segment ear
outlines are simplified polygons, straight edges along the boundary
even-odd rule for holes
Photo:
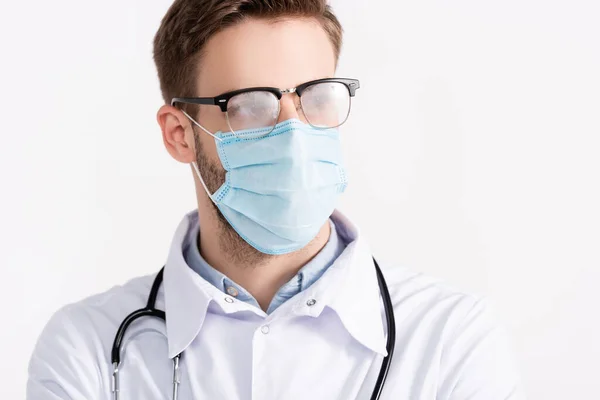
[[[171,156],[179,162],[189,164],[196,161],[193,134],[191,123],[184,113],[175,107],[168,105],[164,105],[157,111],[157,121],[161,128],[164,143],[165,147]]]

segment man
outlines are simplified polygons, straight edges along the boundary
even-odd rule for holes
[[[348,117],[352,95],[358,95],[359,81],[336,78],[335,72],[342,40],[342,27],[324,0],[176,0],[165,16],[154,40],[154,57],[165,103],[157,114],[166,149],[175,160],[190,165],[195,181],[198,209],[185,216],[174,236],[161,281],[157,281],[156,308],[166,312],[166,325],[159,312],[139,318],[119,334],[117,351],[111,350],[119,327],[127,316],[146,305],[156,274],[140,278],[57,311],[42,333],[30,362],[27,396],[29,400],[86,399],[167,399],[176,394],[182,399],[370,399],[385,355],[388,331],[376,270],[369,248],[355,226],[335,208],[337,198],[347,185],[340,148],[340,126]],[[452,290],[428,278],[401,269],[384,268],[395,317],[395,348],[381,399],[493,400],[518,398],[517,383],[504,341],[481,300]]]

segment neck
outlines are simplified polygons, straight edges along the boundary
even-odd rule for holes
[[[282,255],[267,255],[258,252],[236,234],[230,226],[223,226],[224,222],[219,220],[216,214],[217,210],[210,204],[206,204],[203,208],[199,208],[200,240],[198,244],[202,257],[213,267],[246,289],[257,301],[262,309],[266,311],[272,299],[281,286],[287,282],[325,246],[329,238],[330,230],[329,220],[325,222],[316,237],[305,247],[295,252]],[[218,234],[202,234],[202,232],[218,232]],[[229,229],[231,232],[222,232]],[[248,256],[240,256],[248,253]]]

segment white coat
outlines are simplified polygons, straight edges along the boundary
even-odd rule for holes
[[[166,311],[167,323],[147,317],[129,326],[121,353],[121,400],[171,399],[172,365],[170,358],[183,351],[179,399],[248,400],[369,399],[386,350],[386,325],[370,249],[354,225],[337,210],[332,217],[339,233],[348,244],[343,253],[315,284],[287,301],[269,315],[250,304],[233,299],[204,280],[185,264],[182,252],[194,213],[187,214],[176,231],[165,267],[164,280],[158,296],[157,307]],[[504,336],[492,318],[484,300],[452,289],[433,279],[398,267],[383,269],[394,307],[396,326],[396,345],[393,359],[381,400],[521,400],[516,374]],[[111,400],[111,348],[117,328],[127,314],[145,305],[154,274],[131,280],[127,283],[63,308],[54,314],[41,335],[30,361],[27,400]]]

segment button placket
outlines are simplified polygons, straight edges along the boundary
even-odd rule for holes
[[[264,378],[268,375],[268,363],[264,362],[267,352],[266,346],[268,338],[261,332],[258,330],[267,325],[264,325],[255,331],[252,343],[252,399],[262,399],[266,398],[265,392],[268,380]]]

